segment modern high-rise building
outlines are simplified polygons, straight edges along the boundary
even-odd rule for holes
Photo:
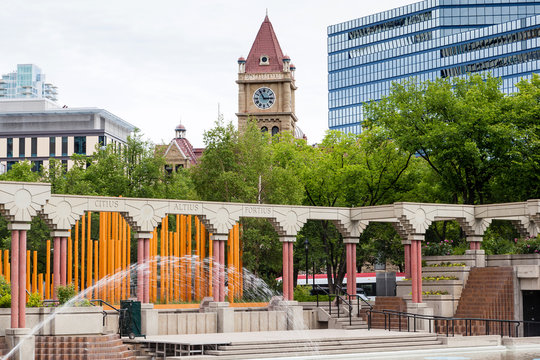
[[[389,94],[391,84],[413,76],[420,82],[439,78],[465,76],[472,73],[489,72],[494,76],[502,78],[502,90],[506,93],[516,92],[515,84],[523,78],[531,78],[533,73],[540,73],[540,11],[540,2],[529,0],[427,0],[338,24],[328,27],[328,45],[329,129],[360,134],[362,121],[364,117],[363,104]]]
[[[45,75],[38,66],[31,64],[17,64],[17,71],[16,71],[3,75],[0,80],[0,99],[33,98],[45,98],[56,102],[58,93],[57,87],[50,83],[46,82]]]

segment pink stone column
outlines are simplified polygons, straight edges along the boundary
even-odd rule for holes
[[[11,235],[12,239],[11,244],[11,292],[12,296],[11,299],[11,328],[19,328],[19,261],[19,230],[11,230]],[[26,284],[24,281],[23,284]],[[24,289],[24,285],[22,286]]]
[[[61,283],[61,237],[54,237],[53,252],[53,277],[54,299],[57,299],[57,288]]]
[[[219,260],[219,243],[221,242],[215,239],[212,239],[213,251],[213,269],[212,279],[213,297],[215,302],[219,302],[220,287],[219,270],[220,265]]]
[[[416,252],[417,261],[416,259],[417,267],[417,290],[418,302],[421,303],[422,301],[422,241],[418,240],[416,240],[417,244],[416,243],[416,248],[417,254]]]
[[[412,302],[415,303],[420,303],[419,299],[417,289],[418,291],[418,266],[417,259],[418,261],[417,252],[417,241],[412,239],[411,244],[411,266],[412,288]]]
[[[352,259],[353,257],[352,266],[352,272],[353,276],[352,287],[352,294],[356,294],[357,292],[357,287],[356,280],[357,270],[356,263],[357,265],[356,248],[357,247],[356,243],[352,243],[351,245],[352,251]]]
[[[347,291],[348,295],[353,293],[352,287],[353,281],[353,272],[352,268],[353,260],[352,248],[352,244],[348,243],[345,244],[346,248],[346,265],[347,273],[346,271],[347,277]]]
[[[289,242],[289,254],[288,252],[289,258],[289,263],[288,261],[289,269],[288,271],[289,275],[289,300],[294,300],[294,284],[293,277],[294,271],[293,267],[294,263],[293,254],[293,247],[294,243],[293,242]]]
[[[27,247],[26,230],[20,230],[19,233],[19,298],[18,313],[19,317],[18,324],[19,328],[26,328],[25,320],[26,298],[26,253]]]
[[[220,272],[219,270],[220,276],[220,282],[219,286],[220,290],[219,295],[220,293],[220,302],[224,302],[225,300],[225,247],[225,241],[221,240],[220,243],[219,251],[220,257]]]
[[[144,282],[143,293],[144,303],[149,303],[150,301],[149,296],[150,290],[149,286],[150,280],[150,239],[145,237],[144,242],[144,261],[145,265],[144,270]]]
[[[411,278],[411,245],[409,244],[404,244],[404,263],[405,277],[407,278]]]
[[[60,279],[61,285],[66,285],[67,281],[67,238],[61,236],[60,241]]]
[[[143,267],[144,263],[144,239],[138,237],[137,242],[137,300],[144,304],[144,271]]]
[[[282,244],[283,252],[283,265],[282,263],[283,271],[282,281],[283,287],[283,296],[284,300],[288,300],[289,298],[289,268],[288,264],[289,260],[289,247],[287,242],[283,242]]]

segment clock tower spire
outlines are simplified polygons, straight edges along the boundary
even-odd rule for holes
[[[256,120],[261,131],[269,131],[273,135],[283,131],[290,131],[295,135],[297,118],[295,114],[295,93],[296,88],[294,76],[294,67],[290,62],[290,58],[283,53],[272,25],[266,14],[246,60],[242,57],[238,59],[239,69],[237,83],[239,87],[238,128],[240,132],[244,131],[249,117]]]

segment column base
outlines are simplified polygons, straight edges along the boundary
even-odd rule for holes
[[[31,333],[31,329],[27,328],[9,328],[5,330],[6,336],[6,342],[8,347],[10,351],[18,345],[19,346],[15,352],[11,355],[10,359],[17,360],[26,360],[35,358],[35,335],[27,336]],[[22,341],[20,345],[19,344]]]
[[[407,312],[413,314],[431,316],[434,314],[433,308],[429,307],[426,303],[417,303],[407,302]],[[417,331],[429,331],[429,320],[425,319],[416,319],[416,327]],[[414,327],[414,322],[412,318],[409,320],[412,328]]]
[[[158,335],[158,313],[157,309],[154,309],[154,305],[151,303],[142,303],[141,306],[141,333],[147,336]]]
[[[227,333],[235,331],[235,323],[234,308],[231,308],[229,302],[210,302],[206,308],[205,307],[205,312],[216,312],[217,328],[217,333]]]
[[[269,310],[285,311],[287,316],[287,330],[303,330],[307,328],[305,325],[303,315],[303,307],[298,304],[298,301],[294,301],[282,300],[273,299],[269,305]]]
[[[466,250],[465,253],[467,255],[472,255],[474,258],[474,263],[473,267],[486,267],[486,259],[485,250]]]

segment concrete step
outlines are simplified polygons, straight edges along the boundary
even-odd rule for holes
[[[438,348],[444,346],[438,341],[432,342],[401,342],[394,344],[387,343],[383,346],[375,344],[369,344],[372,346],[344,346],[340,345],[332,347],[323,348],[314,346],[306,346],[302,348],[297,347],[293,348],[277,348],[272,351],[256,351],[258,349],[238,351],[208,351],[208,355],[219,356],[221,360],[232,359],[249,359],[262,358],[270,356],[275,357],[285,357],[300,356],[312,353],[319,355],[326,355],[339,354],[356,353],[360,352],[364,353],[369,352],[395,351]],[[196,359],[203,359],[199,356],[197,357],[182,357],[183,360]],[[173,359],[171,356],[167,359]]]

